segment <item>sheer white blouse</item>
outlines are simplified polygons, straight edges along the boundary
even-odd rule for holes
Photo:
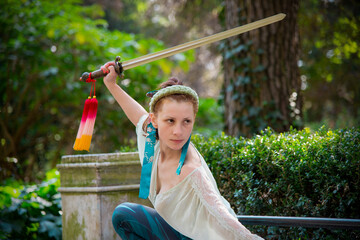
[[[159,143],[157,142],[155,148],[155,156],[152,168],[149,199],[153,205],[155,209],[165,221],[182,234],[193,239],[206,240],[212,240],[251,239],[263,239],[258,236],[253,234],[248,230],[238,221],[235,213],[231,208],[229,203],[221,196],[216,183],[205,161],[199,152],[197,152],[201,160],[201,167],[194,170],[188,176],[175,186],[167,191],[159,194],[156,194],[157,168],[159,157]],[[148,115],[144,115],[140,119],[136,127],[138,149],[141,165],[142,164],[145,146],[146,133],[142,129],[143,124]]]

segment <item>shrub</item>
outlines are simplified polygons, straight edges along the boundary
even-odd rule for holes
[[[239,215],[295,216],[360,219],[360,127],[346,130],[327,130],[323,128],[312,134],[308,128],[300,131],[292,130],[286,133],[275,134],[269,127],[259,135],[250,139],[229,137],[225,135],[215,138],[204,139],[204,137],[197,135],[193,136],[193,141],[208,163],[213,173],[222,194],[230,203]],[[286,239],[302,238],[329,239],[347,238],[351,235],[360,237],[360,231],[344,230],[334,230],[310,228],[288,228],[255,226],[249,226],[250,229],[267,238]]]
[[[0,187],[0,239],[62,239],[61,216],[61,200],[60,193],[57,192],[57,188],[60,186],[59,173],[54,169],[46,173],[46,178],[40,185],[22,185],[21,183],[14,180],[8,179],[3,186]]]

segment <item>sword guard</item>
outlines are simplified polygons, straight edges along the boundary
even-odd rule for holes
[[[84,72],[80,78],[80,81],[86,82],[90,82],[97,78],[104,77],[108,74],[106,73],[105,73],[100,69],[99,69],[89,73],[88,72]],[[120,56],[117,56],[115,59],[115,63],[114,68],[119,77],[123,78],[124,77],[124,73],[123,75],[124,70],[120,61],[121,60]]]

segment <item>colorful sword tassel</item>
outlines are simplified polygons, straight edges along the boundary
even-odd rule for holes
[[[92,82],[92,86],[90,91],[90,95],[86,101],[85,102],[84,108],[81,121],[76,138],[73,148],[73,149],[77,151],[81,151],[84,150],[89,151],[91,143],[92,136],[94,128],[96,117],[98,106],[98,100],[96,99],[95,92],[95,81],[97,80],[92,79],[90,75],[86,82]],[[92,97],[92,90],[94,87],[94,93]]]
[[[84,128],[84,129],[81,136],[80,143],[80,150],[84,150],[89,151],[90,146],[93,132],[95,123],[98,105],[98,102],[95,96],[90,100],[90,105],[88,114]]]
[[[80,148],[81,137],[85,126],[86,120],[87,119],[90,105],[91,97],[88,97],[88,98],[85,102],[82,116],[79,128],[77,134],[75,142],[73,147],[74,149],[79,151],[83,149]]]

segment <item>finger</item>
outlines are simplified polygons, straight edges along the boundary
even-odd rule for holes
[[[115,64],[115,62],[111,61],[106,63],[102,66],[101,65],[101,69],[105,75],[106,74],[109,73],[109,66],[114,66]]]
[[[110,74],[112,74],[116,73],[115,70],[114,65],[113,67],[112,65],[108,67]]]
[[[110,71],[104,66],[101,66],[101,69],[104,74],[106,74]]]
[[[105,65],[106,69],[107,68],[110,66],[114,66],[115,64],[115,62],[113,61],[109,61],[111,62],[107,62]]]

